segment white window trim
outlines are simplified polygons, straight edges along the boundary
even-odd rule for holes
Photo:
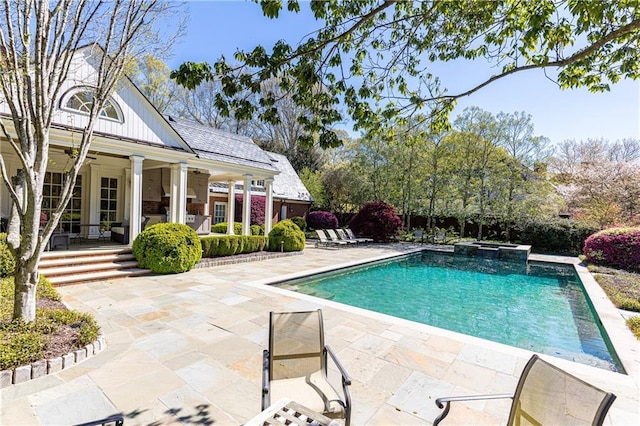
[[[212,221],[213,219],[213,224],[219,223],[221,222],[225,222],[227,218],[226,218],[228,211],[228,203],[226,202],[215,201],[214,203],[213,216]],[[220,222],[216,222],[216,206],[224,206],[224,216]]]
[[[62,97],[59,106],[60,110],[87,116],[90,114],[87,112],[72,108],[66,106],[70,99],[75,95],[79,93],[93,91],[94,89],[88,86],[76,86],[67,91]],[[120,106],[110,95],[105,102],[109,102],[114,108],[119,118],[117,119],[99,114],[98,112],[98,118],[109,121],[120,123],[124,123],[124,115]]]

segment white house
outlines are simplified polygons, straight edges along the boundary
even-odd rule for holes
[[[101,226],[109,223],[128,221],[126,242],[132,241],[140,231],[145,215],[150,223],[165,221],[188,224],[204,235],[210,232],[209,184],[215,182],[231,183],[242,182],[245,188],[245,200],[250,199],[250,184],[252,180],[263,180],[268,189],[279,172],[267,155],[249,139],[212,129],[208,131],[193,131],[192,124],[161,115],[132,82],[124,78],[118,85],[97,121],[89,155],[79,174],[72,200],[68,203],[58,231],[95,238],[102,234]],[[80,139],[80,134],[87,121],[87,112],[91,102],[91,87],[95,77],[95,55],[103,53],[95,47],[86,47],[76,52],[71,72],[59,99],[51,131],[51,146],[42,209],[46,214],[58,205],[63,170],[72,161],[71,156]],[[17,173],[19,162],[10,145],[3,140],[0,149],[11,177]],[[0,190],[0,213],[4,219],[9,214],[11,201],[3,184]],[[0,118],[11,129],[10,111],[0,99]],[[243,212],[244,232],[249,233],[249,207]],[[270,229],[272,214],[265,214],[265,226]],[[270,198],[272,191],[268,190],[266,197]]]

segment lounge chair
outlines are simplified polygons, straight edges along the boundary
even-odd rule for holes
[[[270,313],[269,324],[269,349],[263,351],[262,402],[262,410],[266,409],[270,404],[283,398],[289,398],[310,409],[331,418],[345,418],[345,426],[350,426],[351,402],[348,387],[351,383],[351,380],[331,349],[324,342],[322,310],[313,311],[299,312]],[[329,380],[328,371],[340,374],[342,392],[337,391]],[[328,369],[329,359],[335,368]]]
[[[424,237],[425,235],[423,230],[415,230],[412,238],[414,242],[417,242],[424,243]]]
[[[124,417],[120,414],[116,414],[118,415],[113,415],[99,420],[95,420],[88,422],[76,425],[77,426],[124,426]]]
[[[511,398],[512,402],[509,416],[508,425],[560,425],[564,424],[579,425],[602,425],[605,417],[616,396],[593,386],[571,375],[534,355],[533,355],[526,365],[521,375],[514,395],[508,394],[468,396],[438,398],[435,402],[439,408],[445,409],[434,421],[432,425],[437,426],[449,413],[451,402],[460,401],[474,401],[505,398]]]
[[[357,237],[350,228],[346,228],[345,231],[350,239],[359,242],[364,242],[366,243],[375,241],[373,239],[364,237]]]
[[[322,230],[316,230],[316,234],[318,235],[319,240],[320,241],[316,243],[316,247],[318,247],[322,245],[326,247],[331,246],[346,246],[347,244],[346,242],[342,241],[336,241],[328,240],[326,235],[324,231]]]
[[[437,231],[433,234],[432,238],[432,242],[435,244],[445,244],[446,242],[446,232],[444,231]]]
[[[327,229],[326,231],[330,239],[335,242],[344,242],[348,244],[356,244],[359,242],[352,240],[339,238],[337,232],[336,234],[336,230],[331,229]]]

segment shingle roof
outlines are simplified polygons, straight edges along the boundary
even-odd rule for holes
[[[286,156],[270,152],[266,153],[272,158],[273,164],[281,173],[274,177],[273,188],[274,196],[291,200],[307,201],[312,202],[313,200],[310,194]]]
[[[280,174],[275,175],[272,188],[274,197],[281,199],[312,202],[313,200],[310,194],[297,174],[288,159],[283,155],[270,152],[265,152],[272,158],[273,164]],[[210,184],[210,190],[219,193],[228,193],[228,185],[225,183],[214,182]],[[264,188],[255,186],[251,188],[252,193],[259,194],[265,194]],[[242,189],[242,185],[235,185],[236,193],[241,193]]]
[[[201,158],[234,164],[255,167],[273,171],[278,169],[273,165],[270,157],[248,137],[222,131],[190,121],[169,116],[167,121],[194,151]]]

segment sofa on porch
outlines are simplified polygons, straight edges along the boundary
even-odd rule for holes
[[[111,234],[111,241],[117,242],[121,244],[129,244],[129,231],[130,227],[128,218],[121,222],[116,222],[112,223],[110,228]],[[140,231],[144,230],[146,224],[149,218],[145,216],[141,216],[141,226]]]

